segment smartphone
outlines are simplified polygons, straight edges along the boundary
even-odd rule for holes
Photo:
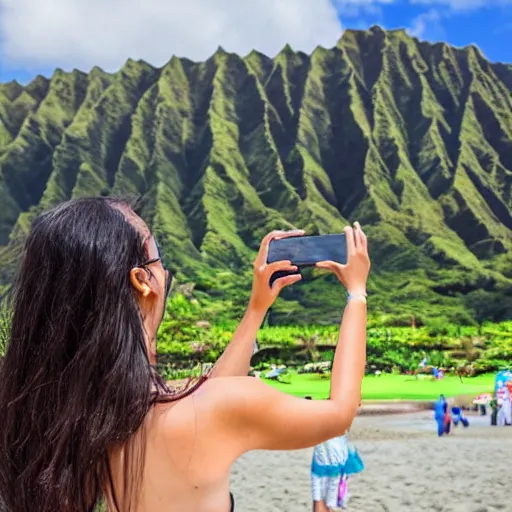
[[[293,237],[276,240],[272,240],[269,246],[267,262],[272,263],[277,261],[288,260],[294,265],[298,267],[306,267],[313,266],[319,262],[329,260],[344,264],[347,262],[347,251],[345,234],[329,234],[331,235]]]

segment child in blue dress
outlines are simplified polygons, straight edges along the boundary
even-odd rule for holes
[[[329,512],[335,509],[346,508],[349,498],[347,487],[348,476],[362,471],[364,466],[356,450],[348,441],[348,433],[344,435],[334,438],[320,444],[314,448],[311,472],[313,507],[314,512]]]

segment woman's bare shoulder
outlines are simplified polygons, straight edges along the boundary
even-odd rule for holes
[[[241,432],[235,427],[239,422],[234,411],[241,406],[243,399],[254,393],[250,391],[253,387],[267,386],[253,378],[245,377],[210,378],[191,394],[176,402],[158,404],[152,412],[149,421],[148,438],[154,439],[160,457],[165,457],[171,461],[173,467],[185,468],[189,464],[203,468],[205,464],[210,467],[208,475],[203,475],[204,478],[219,478],[245,450],[240,441]]]
[[[256,397],[270,387],[253,377],[219,377],[208,379],[190,394],[176,401],[156,405],[153,414],[154,419],[166,430],[175,431],[182,428],[187,429],[199,419],[203,422],[213,421],[219,419],[219,413],[233,407],[237,407],[242,402],[251,401],[251,397]]]

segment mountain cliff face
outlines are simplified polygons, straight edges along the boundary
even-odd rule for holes
[[[118,73],[109,74],[96,67],[89,74],[56,70],[50,81],[40,76],[24,88],[15,82],[0,85],[0,280],[9,283],[21,240],[36,212],[75,196],[136,194],[144,197],[143,214],[159,240],[169,265],[180,270],[181,279],[195,281],[200,291],[238,304],[250,290],[248,270],[261,236],[271,229],[297,226],[311,234],[339,232],[348,221],[360,220],[370,237],[374,272],[371,285],[375,311],[394,315],[443,316],[464,322],[471,316],[512,316],[512,66],[489,63],[476,47],[458,49],[442,43],[433,45],[411,38],[403,31],[385,32],[376,26],[369,31],[347,31],[334,49],[317,48],[310,56],[287,47],[273,59],[254,51],[244,58],[219,49],[207,62],[197,63],[173,57],[161,70],[142,62],[129,61]],[[338,316],[344,300],[338,288],[325,286],[329,278],[311,275],[308,283],[290,290],[274,311],[279,321],[330,320]]]

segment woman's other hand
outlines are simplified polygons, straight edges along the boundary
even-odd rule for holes
[[[271,241],[290,237],[303,236],[305,231],[299,230],[293,230],[291,231],[274,231],[265,236],[262,241],[260,247],[259,252],[254,263],[254,277],[251,297],[249,304],[249,308],[259,312],[266,312],[274,302],[283,288],[297,282],[302,278],[300,274],[286,276],[275,280],[271,287],[270,280],[273,274],[280,271],[293,272],[298,270],[296,266],[292,265],[290,261],[282,261],[271,263],[267,263],[269,246]]]
[[[367,239],[358,222],[354,222],[354,228],[347,226],[344,230],[346,236],[347,250],[347,262],[345,265],[332,261],[326,261],[317,263],[316,267],[328,270],[334,273],[345,287],[350,295],[366,295],[366,284],[370,269],[370,261],[368,253]]]

